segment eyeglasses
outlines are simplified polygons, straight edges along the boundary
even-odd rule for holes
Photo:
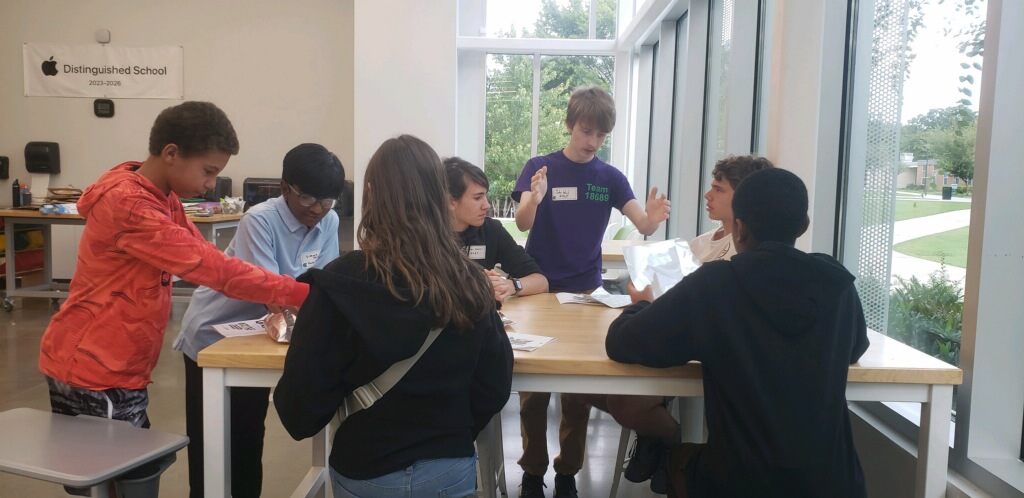
[[[304,207],[312,207],[318,203],[320,204],[323,209],[333,209],[337,203],[337,198],[326,198],[320,199],[310,195],[304,194],[297,189],[293,185],[288,184],[289,188],[297,195],[299,204]]]

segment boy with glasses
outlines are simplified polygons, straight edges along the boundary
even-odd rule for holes
[[[338,215],[332,211],[343,188],[344,174],[341,163],[335,155],[319,144],[302,144],[289,151],[284,158],[280,196],[250,208],[240,222],[237,233],[225,252],[276,273],[297,277],[310,268],[321,268],[339,256]],[[186,430],[190,440],[188,455],[191,497],[203,497],[204,479],[203,470],[202,373],[196,362],[198,352],[220,340],[222,336],[213,329],[213,325],[259,318],[267,314],[267,307],[257,303],[232,299],[207,287],[200,287],[194,294],[183,318],[181,331],[173,347],[183,352],[186,372]],[[236,388],[231,389],[231,454],[232,496],[239,498],[260,496],[262,484],[262,457],[265,428],[264,422],[269,404],[270,388]]]

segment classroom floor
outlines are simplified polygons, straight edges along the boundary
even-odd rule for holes
[[[15,300],[15,310],[0,317],[0,412],[19,406],[49,410],[47,386],[37,367],[40,338],[52,315],[49,299],[27,298]],[[184,368],[180,353],[173,351],[170,346],[177,333],[186,305],[175,304],[160,361],[153,374],[153,384],[149,387],[150,405],[148,412],[154,428],[184,434]],[[309,441],[296,442],[286,434],[272,406],[267,419],[267,436],[265,441],[263,497],[288,497],[311,465]],[[576,479],[581,497],[608,497],[621,428],[609,415],[592,410],[586,464]],[[518,417],[518,396],[514,393],[502,413],[506,470],[509,496],[516,497],[522,473],[516,462],[521,450]],[[28,478],[0,473],[0,497],[66,497],[61,486]],[[176,462],[161,477],[161,496],[175,498],[188,496],[186,452],[180,451]],[[622,479],[618,497],[655,497],[646,484],[635,484]],[[559,419],[556,401],[549,408],[549,451],[552,457],[557,453],[557,428]],[[546,476],[547,497],[553,492],[553,471]]]

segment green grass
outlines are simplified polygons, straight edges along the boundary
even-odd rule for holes
[[[517,227],[513,218],[508,220],[501,220],[501,222],[504,227],[513,238],[518,240],[519,239],[525,240],[527,238],[529,231],[520,231]]]
[[[972,203],[964,202],[897,199],[895,214],[896,221],[900,221],[958,210],[970,209]]]
[[[912,256],[961,268],[966,268],[969,227],[956,229],[911,240],[897,244],[893,249],[898,252]]]

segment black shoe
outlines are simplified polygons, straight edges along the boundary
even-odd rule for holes
[[[578,492],[576,487],[575,478],[573,475],[560,474],[556,473],[555,478],[555,488],[553,498],[578,498]]]
[[[650,480],[650,488],[652,492],[661,495],[667,495],[669,490],[668,474],[665,465],[659,465]]]
[[[630,452],[630,457],[624,472],[625,478],[631,482],[638,483],[649,480],[661,463],[661,457],[664,450],[665,446],[661,439],[656,437],[647,437],[638,435],[635,440]]]
[[[522,482],[520,486],[520,498],[544,498],[544,493],[543,488],[546,487],[543,481],[543,476],[537,476],[524,472]]]

